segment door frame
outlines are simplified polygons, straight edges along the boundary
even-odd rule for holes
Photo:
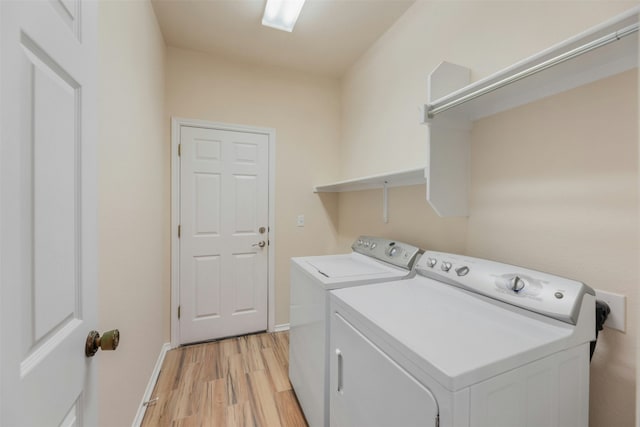
[[[268,247],[267,306],[267,329],[270,333],[275,330],[275,192],[275,156],[276,132],[274,128],[270,128],[206,121],[202,120],[171,117],[171,124],[171,304],[171,347],[174,348],[180,345],[178,313],[180,286],[180,242],[178,236],[178,229],[180,213],[180,163],[178,153],[178,146],[180,142],[180,127],[186,126],[229,131],[245,132],[266,135],[269,141],[268,160],[268,189],[269,193],[268,202],[268,222],[269,232],[268,237],[269,243]]]

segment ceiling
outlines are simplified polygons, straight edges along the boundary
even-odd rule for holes
[[[300,14],[299,19],[292,33],[282,31],[260,25],[266,0],[151,0],[166,43],[170,46],[196,50],[258,64],[283,67],[329,76],[340,77],[416,0],[307,0]]]

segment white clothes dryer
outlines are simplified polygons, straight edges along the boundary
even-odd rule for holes
[[[334,255],[291,258],[290,324],[289,341],[289,377],[296,395],[310,427],[325,427],[329,425],[329,321],[329,290],[396,280],[408,277],[416,260],[423,251],[419,248],[397,241],[377,237],[361,236],[352,245],[353,253]]]
[[[515,266],[463,256],[426,251],[417,264],[415,277],[406,280],[331,291],[330,318],[331,331],[330,390],[330,427],[438,426],[443,427],[583,427],[588,425],[590,343],[595,337],[595,292],[583,283]]]

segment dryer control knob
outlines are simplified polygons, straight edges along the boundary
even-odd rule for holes
[[[447,272],[451,269],[452,265],[450,262],[443,262],[441,266],[441,269],[446,272]]]
[[[465,266],[461,266],[463,267],[460,267],[455,270],[458,276],[464,276],[468,274],[469,272],[469,267]]]
[[[396,246],[392,246],[388,251],[388,254],[391,258],[392,257],[399,255],[402,250],[400,247]]]
[[[521,291],[525,286],[525,281],[518,276],[514,276],[509,282],[509,288],[515,292],[517,293]]]
[[[433,258],[428,258],[427,261],[427,265],[432,268],[437,264],[437,259]]]

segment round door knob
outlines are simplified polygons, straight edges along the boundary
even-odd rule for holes
[[[103,350],[116,350],[119,344],[119,330],[116,329],[105,332],[101,337],[97,331],[93,330],[88,334],[85,346],[85,354],[87,357],[91,357],[95,355],[99,348]]]

